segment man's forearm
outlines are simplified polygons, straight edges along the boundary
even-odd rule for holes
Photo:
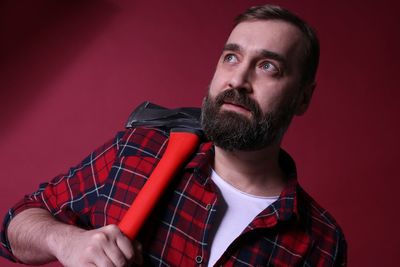
[[[85,230],[72,225],[65,224],[56,220],[50,213],[43,209],[32,208],[24,211],[19,214],[11,221],[7,231],[13,254],[21,261],[28,264],[43,264],[57,259],[62,265],[67,267],[90,266],[126,266],[133,263],[141,264],[143,260],[142,255],[142,249],[140,243],[128,239],[120,230],[116,225],[108,225],[97,229],[89,230]]]
[[[74,232],[83,230],[74,226],[68,225],[58,221],[46,210],[36,208],[32,208],[22,212],[12,219],[9,225],[7,233],[10,244],[14,255],[21,261],[28,264],[41,264],[56,260],[57,251],[59,251],[62,244],[62,239],[66,239]]]

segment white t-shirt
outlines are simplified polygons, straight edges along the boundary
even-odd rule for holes
[[[217,222],[219,225],[213,237],[211,244],[210,258],[207,266],[213,266],[229,246],[258,214],[272,203],[278,199],[278,196],[272,197],[264,197],[251,195],[241,191],[231,185],[224,180],[213,170],[211,178],[219,189],[222,197],[221,202],[225,205],[225,209],[221,209],[217,211]]]

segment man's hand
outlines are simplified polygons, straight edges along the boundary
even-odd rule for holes
[[[28,264],[42,264],[58,259],[65,267],[84,267],[82,266],[113,267],[128,266],[133,263],[140,264],[143,262],[141,245],[137,241],[132,242],[122,233],[116,225],[110,225],[94,230],[86,230],[57,221],[47,210],[33,208],[23,211],[11,220],[7,232],[11,247],[14,254],[21,261]]]
[[[108,267],[117,267],[130,266],[131,263],[142,264],[142,256],[141,245],[137,242],[131,242],[119,229],[116,225],[109,225],[98,229],[87,231],[79,229],[66,238],[62,237],[62,243],[59,243],[58,248],[55,255],[62,264],[67,267],[89,266]],[[55,238],[54,241],[60,241],[60,238]]]

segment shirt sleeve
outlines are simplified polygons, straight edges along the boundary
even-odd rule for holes
[[[58,175],[50,181],[40,184],[38,190],[30,194],[24,196],[24,198],[8,210],[3,222],[0,239],[1,240],[0,255],[12,261],[19,261],[13,256],[7,236],[7,228],[13,217],[25,210],[31,208],[41,208],[47,210],[59,220],[68,224],[73,224],[86,229],[91,228],[90,217],[90,211],[97,199],[100,190],[104,185],[106,179],[115,160],[118,156],[119,143],[124,133],[125,132],[119,132],[114,139],[106,143],[94,151],[79,164],[71,169],[65,174]]]
[[[334,266],[340,266],[342,267],[347,266],[347,243],[343,235],[342,235],[339,241],[338,252],[338,254]]]

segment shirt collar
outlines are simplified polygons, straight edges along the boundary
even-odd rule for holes
[[[286,186],[282,191],[278,199],[258,215],[248,227],[249,230],[256,228],[272,227],[281,222],[288,221],[292,219],[300,219],[298,207],[298,195],[299,185],[297,179],[297,175],[296,166],[294,161],[290,155],[285,151],[281,148],[279,156],[279,161],[280,165],[286,176],[287,180]]]
[[[214,157],[214,147],[212,142],[204,142],[206,143],[201,143],[197,151],[189,162],[185,167],[185,169],[194,169],[194,171],[195,177],[200,184],[205,185],[206,185],[208,180],[209,180],[211,172],[211,164],[210,164]]]
[[[250,228],[267,227],[271,227],[275,225],[280,221],[286,221],[294,217],[299,218],[297,194],[299,186],[297,179],[297,174],[295,162],[289,154],[281,148],[279,156],[279,163],[287,178],[287,182],[278,199],[256,217],[254,221],[249,226]],[[209,188],[209,183],[211,171],[210,162],[214,156],[214,147],[211,142],[207,142],[200,145],[197,151],[185,168],[186,169],[194,169],[195,177],[199,183]]]

